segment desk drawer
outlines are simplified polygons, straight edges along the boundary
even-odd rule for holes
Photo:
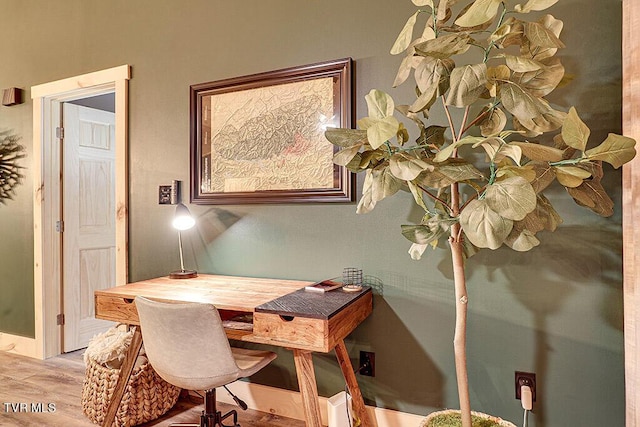
[[[303,348],[318,351],[326,352],[330,350],[328,347],[328,320],[301,317],[283,316],[277,314],[254,312],[253,333],[254,337],[289,345],[294,348]]]
[[[116,321],[119,322],[138,325],[139,324],[139,320],[135,304],[133,299],[119,297],[115,296],[95,295],[95,317],[99,319]]]
[[[372,311],[372,293],[370,290],[361,295],[349,305],[330,318],[323,318],[299,316],[288,316],[283,313],[263,312],[255,311],[254,318],[253,336],[257,342],[271,343],[276,345],[321,352],[329,352],[335,347],[337,343],[351,333]]]

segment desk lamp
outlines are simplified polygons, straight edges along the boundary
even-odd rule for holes
[[[170,273],[170,278],[175,279],[184,279],[197,277],[197,272],[193,270],[185,270],[184,266],[182,242],[181,235],[181,231],[187,230],[191,228],[195,225],[195,220],[191,215],[189,209],[182,203],[177,203],[176,210],[172,224],[174,228],[178,230],[179,249],[181,270]]]

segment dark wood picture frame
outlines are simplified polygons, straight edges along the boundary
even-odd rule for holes
[[[323,137],[326,127],[350,128],[353,120],[352,91],[352,59],[341,59],[194,85],[190,86],[191,202],[197,204],[304,203],[329,202],[353,202],[355,198],[355,175],[343,167],[333,164],[332,159],[337,149]]]

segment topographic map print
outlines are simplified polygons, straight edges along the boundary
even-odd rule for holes
[[[340,126],[334,117],[333,79],[329,77],[209,96],[211,110],[211,153],[203,153],[203,167],[202,192],[248,192],[270,190],[291,190],[333,188],[334,184],[333,146],[323,137],[326,126]]]

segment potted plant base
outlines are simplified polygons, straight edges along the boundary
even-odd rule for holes
[[[462,426],[461,416],[459,410],[443,410],[431,413],[421,422],[420,427],[457,427]],[[516,427],[513,423],[503,420],[503,419],[478,412],[472,411],[472,427]]]

